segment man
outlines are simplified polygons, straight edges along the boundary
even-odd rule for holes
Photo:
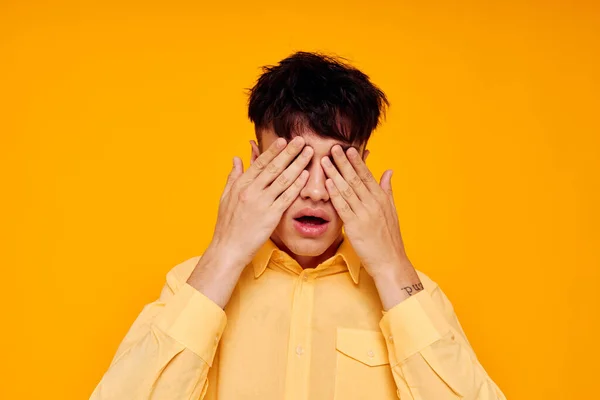
[[[392,191],[390,170],[384,172],[379,184],[366,166],[366,145],[388,103],[384,93],[363,73],[337,59],[317,54],[299,52],[266,69],[250,93],[249,118],[254,124],[258,143],[251,141],[251,164],[247,170],[236,156],[222,195],[213,240],[203,254],[186,260],[169,271],[160,298],[144,307],[119,347],[110,366],[90,398],[94,399],[317,400],[393,399],[416,400],[473,399],[506,399],[476,358],[446,295],[432,279],[412,266],[403,247]]]

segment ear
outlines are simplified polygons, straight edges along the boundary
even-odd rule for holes
[[[252,164],[260,155],[260,151],[258,146],[254,140],[252,140],[250,141],[251,147],[251,153],[250,164]]]
[[[363,153],[363,162],[366,162],[367,157],[370,153],[370,151],[366,149],[365,149]]]

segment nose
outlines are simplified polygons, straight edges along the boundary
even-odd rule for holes
[[[307,167],[309,174],[308,181],[301,191],[299,196],[303,199],[310,199],[316,202],[321,201],[325,202],[329,200],[329,195],[325,185],[327,177],[321,165],[313,159]]]

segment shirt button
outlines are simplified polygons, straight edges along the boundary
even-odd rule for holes
[[[307,275],[303,275],[302,279],[304,280],[302,281],[306,281],[304,282],[308,281],[308,276]]]
[[[373,358],[374,356],[374,352],[371,350],[370,349],[367,353],[367,354],[369,358]]]
[[[302,355],[304,352],[304,348],[303,350],[302,346],[298,345],[296,348],[296,352],[298,355]]]
[[[388,339],[390,343],[393,343],[394,342],[393,337],[391,334]]]

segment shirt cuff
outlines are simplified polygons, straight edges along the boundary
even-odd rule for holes
[[[171,298],[166,301],[164,309],[154,318],[154,325],[203,359],[211,367],[217,347],[227,322],[226,314],[222,308],[186,282],[181,287]]]
[[[426,289],[400,302],[385,313],[379,324],[387,344],[391,367],[394,366],[442,338],[450,329],[449,323],[445,319],[443,315],[434,303],[430,293]]]

